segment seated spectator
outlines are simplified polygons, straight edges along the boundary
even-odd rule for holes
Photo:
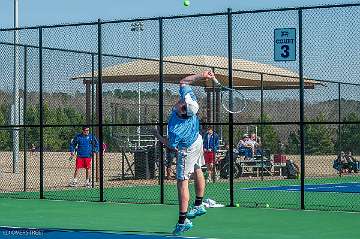
[[[339,171],[339,173],[340,177],[342,173],[346,173],[349,167],[348,161],[347,160],[345,156],[346,156],[344,152],[342,151],[341,151],[337,158],[334,162],[333,167],[334,168]]]
[[[241,155],[245,156],[245,159],[253,158],[256,155],[262,155],[262,151],[260,146],[261,146],[259,142],[260,138],[257,138],[255,133],[253,133],[250,138],[248,134],[244,134],[242,139],[239,142],[237,146],[238,152],[239,150],[239,155]]]
[[[350,172],[354,171],[353,172],[357,173],[358,171],[359,165],[358,167],[359,162],[353,157],[351,151],[348,151],[346,155],[345,156],[346,161],[347,163],[348,171]]]
[[[287,179],[298,179],[300,175],[300,170],[298,165],[292,160],[288,160],[287,159],[286,164]]]
[[[250,139],[248,135],[249,134],[244,134],[242,139],[239,142],[237,146],[238,151],[239,155],[244,156],[245,156],[245,160],[246,159],[252,158],[254,153],[253,152],[252,144],[250,143]]]

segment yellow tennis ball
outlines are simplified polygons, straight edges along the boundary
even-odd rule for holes
[[[269,204],[266,204],[266,208],[269,208]]]
[[[184,2],[183,3],[185,7],[186,5],[186,7],[190,5],[190,0],[184,0]]]
[[[239,207],[240,207],[239,203],[238,203],[234,206]]]

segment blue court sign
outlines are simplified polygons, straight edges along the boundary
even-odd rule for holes
[[[295,61],[296,59],[296,29],[294,28],[279,28],[274,30],[274,60],[277,61]]]

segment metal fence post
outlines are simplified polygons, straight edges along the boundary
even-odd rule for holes
[[[91,109],[91,132],[94,133],[94,110],[95,92],[94,84],[95,74],[95,62],[94,64],[95,55],[93,54],[91,54],[91,107],[90,105]],[[94,188],[95,184],[95,163],[94,154],[92,154],[92,181],[92,188]]]
[[[160,50],[159,55],[160,60],[159,67],[159,119],[159,123],[160,135],[163,135],[163,105],[164,101],[163,90],[164,79],[163,64],[163,19],[159,17],[159,46]],[[163,147],[160,143],[160,171],[159,169],[160,175],[160,203],[164,205],[164,164],[163,162],[164,158],[163,151]]]
[[[12,129],[13,153],[13,173],[19,174],[19,138],[20,134],[19,121],[20,111],[19,106],[19,97],[20,99],[19,90],[19,84],[20,86],[19,77],[20,77],[19,70],[19,45],[18,47],[19,41],[19,30],[17,30],[18,26],[19,19],[18,14],[18,0],[14,0],[14,26],[15,30],[13,30],[14,56],[13,64],[14,68],[13,75],[14,73],[13,94],[13,112],[11,118],[13,122],[14,126]]]
[[[103,125],[102,92],[102,34],[101,29],[102,25],[101,23],[101,19],[98,19],[98,71],[97,92],[99,96],[98,99],[98,121],[99,143],[99,174],[100,202],[104,202],[104,177],[103,179],[104,174],[103,169],[104,171],[103,158]]]
[[[264,93],[263,74],[260,74],[261,80],[261,100],[260,104],[261,109],[260,122],[261,123],[260,130],[260,137],[262,141],[263,139],[263,135],[264,111],[263,106],[264,108],[264,101],[263,96],[264,98]],[[264,153],[262,153],[261,160],[261,180],[265,179],[264,178],[264,163],[263,161],[264,157]],[[257,135],[256,136],[257,138]]]
[[[43,135],[44,127],[44,117],[43,96],[43,58],[42,49],[43,51],[42,27],[40,27],[39,30],[39,92],[39,98],[40,102],[39,103],[40,113],[39,117],[40,129],[40,199],[44,199],[44,172],[43,174],[44,168],[44,160],[43,156],[44,146],[44,139]]]
[[[27,101],[27,76],[27,48],[25,45],[24,50],[24,68],[23,72],[24,76],[24,81],[23,100],[23,116],[24,134],[23,138],[24,148],[24,163],[23,167],[24,175],[23,187],[23,191],[26,191],[27,187],[27,144],[28,146],[27,139],[27,134],[26,121]]]
[[[341,139],[342,141],[341,128],[341,83],[338,83],[338,142],[339,152],[342,151],[342,144]]]
[[[234,180],[234,169],[233,171],[234,164],[233,143],[234,145],[233,138],[233,132],[234,128],[233,121],[233,114],[229,112],[229,123],[228,121],[229,130],[228,134],[229,138],[230,166],[229,165],[230,169],[229,171],[230,175],[230,180],[229,184],[230,188],[230,207],[234,207],[234,190],[233,186]],[[233,82],[232,75],[233,77],[232,60],[232,12],[231,8],[228,8],[227,18],[228,28],[228,70],[229,88],[233,87]]]
[[[216,133],[217,132],[222,138],[222,134],[221,136],[219,129],[220,128],[219,126],[214,124],[215,122],[217,123],[219,122],[216,122],[215,113],[215,108],[216,104],[215,99],[215,84],[216,83],[212,82],[212,89],[211,93],[212,99],[211,116],[212,126]],[[212,70],[215,75],[216,71],[215,73],[215,67],[212,67]],[[209,91],[210,93],[210,90]]]
[[[305,176],[305,144],[304,140],[305,140],[304,133],[305,135],[304,129],[305,125],[304,120],[304,88],[303,67],[303,33],[302,10],[301,8],[298,12],[299,30],[299,69],[300,91],[300,141],[300,145],[301,167],[301,200],[300,205],[301,203],[301,209],[305,209],[305,194],[304,190],[305,184],[304,180]]]

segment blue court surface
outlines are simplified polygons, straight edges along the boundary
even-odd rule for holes
[[[326,192],[347,193],[360,193],[360,182],[353,182],[349,183],[327,184],[311,184],[313,185],[306,184],[305,187],[305,191],[308,192]],[[299,185],[289,185],[287,186],[278,186],[264,187],[244,188],[239,189],[241,190],[260,190],[281,191],[301,191],[301,186]]]
[[[190,238],[190,237],[183,237],[167,235],[148,235],[136,234],[116,233],[96,231],[73,230],[53,229],[44,229],[24,228],[0,227],[0,238],[13,239],[49,239],[173,239]],[[191,237],[192,239],[196,237]]]

